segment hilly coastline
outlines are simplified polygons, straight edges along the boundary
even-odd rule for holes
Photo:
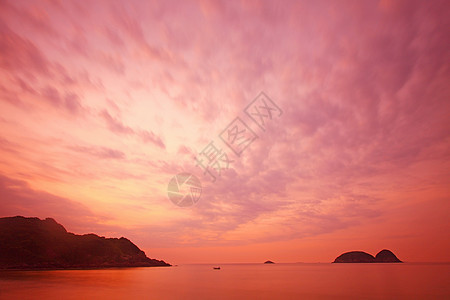
[[[107,238],[92,234],[77,235],[66,231],[64,227],[51,218],[42,219],[17,216],[0,218],[0,269],[55,269],[88,268],[127,267],[171,266],[162,260],[148,258],[145,253],[129,240],[123,237],[119,238]]]

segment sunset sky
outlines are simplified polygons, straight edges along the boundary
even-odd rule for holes
[[[150,256],[173,264],[220,262],[330,262],[343,251],[360,250],[375,254],[383,248],[391,249],[403,261],[450,261],[450,50],[450,4],[446,1],[60,1],[0,1],[0,216],[53,217],[71,233],[94,233],[109,237],[127,237]],[[183,171],[196,175],[204,188],[197,204],[181,208],[169,200],[167,191],[170,178]],[[237,116],[258,136],[238,157],[219,136]],[[214,183],[194,159],[211,142],[231,159],[228,169],[223,168]],[[243,111],[263,91],[280,109],[262,130]]]

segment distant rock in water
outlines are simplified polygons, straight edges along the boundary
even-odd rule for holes
[[[394,253],[393,253],[389,250],[383,249],[385,250],[380,251],[375,257],[375,261],[377,262],[388,263],[398,263],[403,262],[396,257]]]
[[[347,252],[337,257],[334,261],[334,263],[402,263],[391,251],[387,250],[381,250],[375,257],[365,252],[361,251],[355,251]]]
[[[267,261],[265,261],[264,264],[274,264],[274,262],[269,260]]]
[[[66,231],[64,227],[53,219],[49,218],[42,220],[38,218],[28,218],[18,216],[12,217],[0,218],[0,269],[28,269],[67,268],[93,268],[116,267],[134,267],[171,266],[162,260],[150,259],[134,244],[126,238],[110,238],[100,237],[94,234],[77,235]]]
[[[339,256],[335,259],[334,263],[371,263],[375,261],[375,257],[365,252],[359,251],[350,251],[352,252],[347,252]]]

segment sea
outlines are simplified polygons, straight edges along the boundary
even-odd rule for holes
[[[301,263],[291,264],[278,263],[274,264],[196,264],[165,267],[75,270],[17,271],[0,271],[0,299],[176,299],[316,299],[450,299],[450,263],[361,264]],[[220,266],[220,270],[212,269]]]

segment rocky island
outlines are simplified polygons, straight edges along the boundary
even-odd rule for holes
[[[269,260],[268,260],[263,263],[265,264],[274,264],[274,262]]]
[[[355,251],[347,252],[339,256],[335,259],[333,263],[401,263],[401,261],[389,250],[384,249],[378,253],[375,257],[372,255],[362,251]]]
[[[0,269],[60,269],[85,268],[132,267],[171,266],[165,261],[148,258],[145,253],[129,240],[123,237],[119,238],[107,238],[92,234],[79,235],[67,232],[63,226],[51,218],[42,219],[17,216],[0,218]]]

